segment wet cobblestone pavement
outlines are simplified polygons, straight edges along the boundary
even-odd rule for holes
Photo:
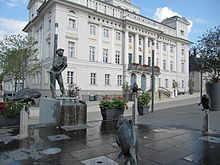
[[[14,136],[18,134],[18,128],[0,128],[0,164],[3,165],[60,165],[79,165],[83,164],[88,165],[105,165],[124,164],[125,159],[118,159],[117,156],[120,150],[117,145],[115,140],[116,132],[116,123],[112,121],[87,122],[88,127],[86,129],[82,129],[66,132],[62,129],[57,128],[53,126],[44,127],[36,126],[29,127],[29,138],[24,140],[19,140]],[[136,128],[139,144],[139,155],[142,160],[138,160],[138,165],[192,165],[196,164],[205,165],[220,165],[220,143],[218,134],[213,134],[208,136],[204,135],[199,131],[187,129],[150,127],[147,125],[137,125]]]

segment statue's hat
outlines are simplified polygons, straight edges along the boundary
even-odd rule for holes
[[[57,48],[56,53],[59,51],[64,51],[64,49],[60,49],[62,48],[58,49]]]

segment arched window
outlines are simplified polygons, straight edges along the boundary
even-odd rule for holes
[[[141,77],[141,89],[145,91],[146,89],[146,76],[143,74]]]
[[[136,84],[136,74],[132,73],[131,76],[131,87],[135,82]]]

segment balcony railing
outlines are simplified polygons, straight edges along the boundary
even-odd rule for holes
[[[131,71],[129,70],[134,71],[145,72],[152,73],[152,67],[150,66],[136,65],[138,64],[133,65],[135,64],[129,64],[128,67],[128,71]],[[155,66],[154,69],[155,74],[160,74],[160,68],[157,66]]]

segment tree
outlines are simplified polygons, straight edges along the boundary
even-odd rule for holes
[[[208,72],[212,81],[214,82],[218,82],[220,79],[220,26],[214,27],[216,28],[211,29],[204,33],[196,45],[196,48],[197,52],[200,56],[199,60],[200,66],[202,70]]]
[[[37,54],[36,54],[38,50],[35,48],[37,43],[32,37],[23,37],[20,35],[12,35],[8,36],[4,36],[3,40],[1,41],[0,42],[0,69],[4,77],[5,78],[10,79],[15,81],[15,92],[17,89],[17,83],[18,79],[23,81],[23,86],[22,86],[24,89],[24,83],[25,77],[33,75],[35,75],[39,72],[40,64],[39,66],[39,61],[37,58]]]

